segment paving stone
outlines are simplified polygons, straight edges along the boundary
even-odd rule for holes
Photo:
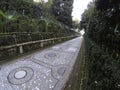
[[[82,37],[78,37],[78,38],[73,39],[65,42],[61,44],[56,45],[50,48],[46,49],[42,51],[39,51],[30,55],[2,64],[0,68],[0,90],[61,90],[64,85],[67,81],[77,57],[78,53],[80,49],[81,43],[83,39]]]
[[[53,65],[54,66],[62,64],[64,64],[68,65],[71,61],[74,56],[74,54],[70,53],[60,52],[59,54],[59,51],[49,50],[48,51],[44,51],[33,56],[34,61],[35,60],[38,60],[49,65]],[[54,53],[54,57],[53,55]],[[50,57],[50,55],[51,55],[51,56]]]
[[[37,88],[36,87],[40,89],[41,90],[52,90],[52,87],[56,87],[55,86],[58,81],[58,80],[53,77],[51,71],[51,69],[32,62],[33,61],[19,61],[15,63],[14,63],[4,66],[4,69],[2,69],[2,73],[3,71],[4,73],[0,75],[3,76],[6,81],[6,83],[9,83],[11,87],[12,86],[14,89],[12,90],[33,90],[31,89],[36,90],[33,88]],[[27,75],[25,77],[18,79],[14,77],[16,72],[18,72],[19,71],[26,71],[27,73]],[[4,85],[4,82],[0,83]],[[0,77],[1,80],[3,78],[1,77]],[[1,88],[0,86],[0,90],[2,90]],[[8,90],[7,88],[6,90]],[[6,80],[7,79],[9,80]]]

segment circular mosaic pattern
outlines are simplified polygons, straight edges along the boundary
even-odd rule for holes
[[[19,71],[15,73],[15,78],[19,79],[24,78],[27,74],[27,72],[25,71]]]
[[[57,73],[61,76],[63,76],[64,72],[65,74],[66,68],[67,67],[61,67],[57,69]]]
[[[52,68],[52,74],[54,77],[55,78],[60,80],[62,77],[63,79],[63,77],[66,72],[68,68],[68,66],[66,65],[61,65],[63,64],[59,65],[58,65]]]
[[[54,52],[52,52],[45,54],[45,56],[44,57],[48,59],[50,59],[58,57],[58,54]]]
[[[49,55],[48,53],[48,57],[54,57],[58,56],[54,53],[50,53]]]
[[[22,84],[30,80],[32,77],[34,73],[32,68],[26,67],[19,67],[21,68],[17,68],[10,72],[8,76],[8,81],[13,84]]]

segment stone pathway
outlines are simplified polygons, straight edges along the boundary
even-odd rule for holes
[[[64,86],[67,81],[70,74],[73,68],[72,68],[74,64],[81,46],[82,41],[83,39],[82,37],[78,37],[78,38],[73,39],[65,42],[61,44],[56,45],[50,48],[48,48],[42,51],[39,51],[33,54],[23,57],[19,59],[8,62],[0,65],[0,90],[61,90]]]

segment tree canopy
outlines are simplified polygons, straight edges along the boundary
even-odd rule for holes
[[[33,0],[0,0],[0,11],[1,9],[0,16],[0,22],[1,32],[14,32],[21,32],[21,30],[26,32],[27,31],[48,31],[48,27],[50,27],[46,25],[51,25],[48,23],[51,23],[53,26],[51,27],[55,27],[54,26],[52,22],[54,22],[54,24],[57,24],[57,27],[55,28],[58,28],[62,26],[65,30],[67,24],[68,27],[72,27],[72,18],[71,14],[72,10],[72,6],[73,0],[48,0],[48,2],[43,2],[43,0],[42,1],[41,3],[37,3],[33,2]],[[6,16],[8,19],[4,22],[1,21],[4,16]],[[41,23],[41,21],[44,21],[45,24]],[[22,30],[22,27],[24,27],[24,30]],[[23,25],[26,24],[26,26]],[[31,29],[33,30],[28,30]],[[44,27],[41,27],[42,26]],[[10,29],[7,29],[8,28]],[[46,30],[43,30],[44,29]]]
[[[72,27],[72,16],[71,16],[73,5],[72,7],[73,1],[74,0],[53,0],[53,9],[52,7],[53,12],[58,20],[67,25],[71,27]]]

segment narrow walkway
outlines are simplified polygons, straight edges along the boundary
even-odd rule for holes
[[[83,38],[82,37],[78,37],[78,38],[73,39],[65,42],[61,44],[56,45],[50,48],[48,48],[42,51],[39,51],[31,55],[26,56],[16,60],[0,65],[0,90],[61,90],[64,86],[65,82],[66,83],[71,72],[79,51],[80,49]]]

